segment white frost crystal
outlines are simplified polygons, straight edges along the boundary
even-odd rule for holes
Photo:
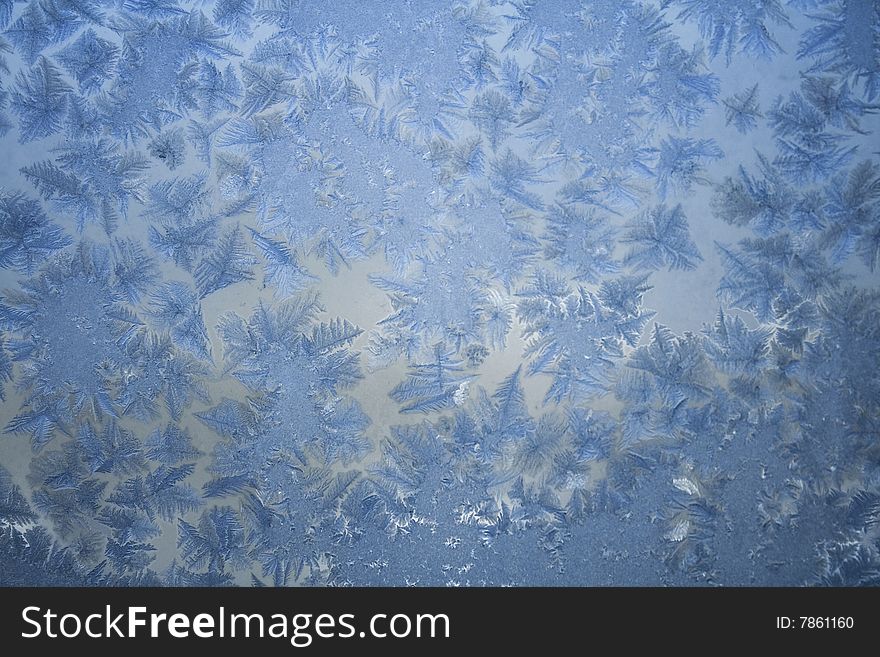
[[[665,534],[665,538],[674,542],[680,542],[687,537],[689,530],[690,522],[686,519],[680,519],[677,523],[670,531]]]
[[[690,495],[697,496],[699,495],[699,490],[695,483],[686,477],[680,477],[676,478],[673,478],[673,484],[675,488]]]

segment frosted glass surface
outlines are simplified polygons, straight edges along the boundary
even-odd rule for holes
[[[880,566],[880,142],[880,7],[870,0],[467,1],[153,0],[0,0],[0,429],[0,583],[118,585],[876,585]]]

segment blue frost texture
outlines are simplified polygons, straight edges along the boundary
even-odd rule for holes
[[[880,5],[872,0],[117,0],[0,0],[0,585],[19,586],[880,586],[880,147]]]

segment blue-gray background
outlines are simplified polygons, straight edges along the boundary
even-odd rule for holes
[[[0,200],[2,439],[0,443],[0,582],[7,584],[691,585],[874,584],[880,571],[880,298],[877,293],[880,229],[877,115],[880,99],[880,10],[874,1],[418,2],[0,0],[0,126],[3,155]]]

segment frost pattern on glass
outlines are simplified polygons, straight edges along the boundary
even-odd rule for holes
[[[880,6],[870,0],[392,0],[386,1],[0,1],[0,425],[0,585],[880,585],[880,148]]]

